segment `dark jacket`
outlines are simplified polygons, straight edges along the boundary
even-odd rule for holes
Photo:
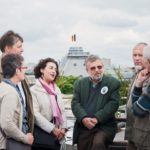
[[[135,87],[132,94],[132,98],[133,106],[132,105],[133,114],[135,115],[134,130],[133,142],[135,143],[137,147],[150,147],[150,113],[149,109],[150,103],[150,93],[149,95],[150,90],[150,86],[148,86],[146,90],[146,92],[142,91],[142,88],[137,88]]]
[[[127,117],[126,115],[126,121],[125,136],[125,140],[132,141],[133,137],[133,133],[134,127],[133,128],[135,118],[133,114],[131,108],[132,110],[131,106],[132,108],[132,102],[131,97],[134,86],[134,83],[137,76],[137,74],[136,72],[132,79],[131,84],[129,88],[127,98],[126,113]]]
[[[119,104],[120,96],[119,92],[120,86],[120,82],[116,79],[112,77],[104,75],[102,80],[100,84],[101,88],[100,86],[99,96],[97,100],[97,104],[95,110],[96,108],[96,112],[94,115],[97,119],[99,123],[98,124],[96,127],[102,130],[106,133],[110,140],[113,140],[114,137],[117,129],[115,117],[114,115],[118,108]],[[73,113],[77,119],[75,124],[73,138],[73,144],[77,143],[78,137],[83,127],[82,123],[82,119],[87,116],[88,116],[87,113],[84,108],[84,105],[88,99],[91,81],[89,77],[85,77],[75,82],[74,89],[73,98],[71,104],[72,109]],[[108,91],[105,93],[101,92],[104,87],[108,87]]]

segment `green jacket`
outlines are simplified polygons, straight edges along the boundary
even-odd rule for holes
[[[105,132],[108,136],[110,140],[113,140],[114,137],[117,129],[116,121],[114,116],[119,106],[120,95],[119,92],[120,86],[120,82],[116,79],[112,77],[104,75],[102,80],[98,99],[97,103],[96,112],[94,115],[98,120],[98,128],[99,128]],[[84,103],[85,105],[87,98],[88,100],[90,85],[91,79],[90,81],[89,77],[85,77],[75,82],[74,89],[73,99],[72,100],[71,105],[73,113],[77,119],[74,127],[73,142],[74,144],[77,143],[79,134],[80,134],[80,130],[82,130],[82,119],[87,116],[88,116],[85,110],[84,109]],[[105,88],[109,89],[108,90],[107,92],[103,92],[101,91]]]

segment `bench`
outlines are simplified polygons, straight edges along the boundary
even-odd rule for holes
[[[111,142],[113,143],[108,146],[108,150],[126,150],[127,143],[125,142],[119,142],[113,141],[115,142]]]

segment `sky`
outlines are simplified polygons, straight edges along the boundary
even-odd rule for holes
[[[8,30],[13,30],[21,35],[24,39],[24,45],[23,43],[24,51],[23,55],[27,63],[32,62],[37,63],[39,59],[44,58],[51,57],[59,61],[68,53],[69,47],[74,46],[78,46],[83,47],[84,51],[99,55],[102,58],[106,58],[111,59],[112,64],[116,66],[126,66],[130,67],[133,66],[132,59],[132,49],[136,43],[141,42],[145,42],[149,44],[150,40],[150,1],[148,0],[86,0],[0,0],[0,36]],[[71,35],[76,34],[77,39],[76,43],[71,42]]]

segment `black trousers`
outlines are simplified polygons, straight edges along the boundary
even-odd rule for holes
[[[60,146],[59,146],[54,149],[49,148],[37,147],[32,147],[32,150],[60,150]]]
[[[106,150],[107,148],[106,143],[109,142],[108,138],[106,134],[106,133],[99,129],[94,129],[90,130],[82,130],[79,136],[79,139],[77,144],[78,150]]]

